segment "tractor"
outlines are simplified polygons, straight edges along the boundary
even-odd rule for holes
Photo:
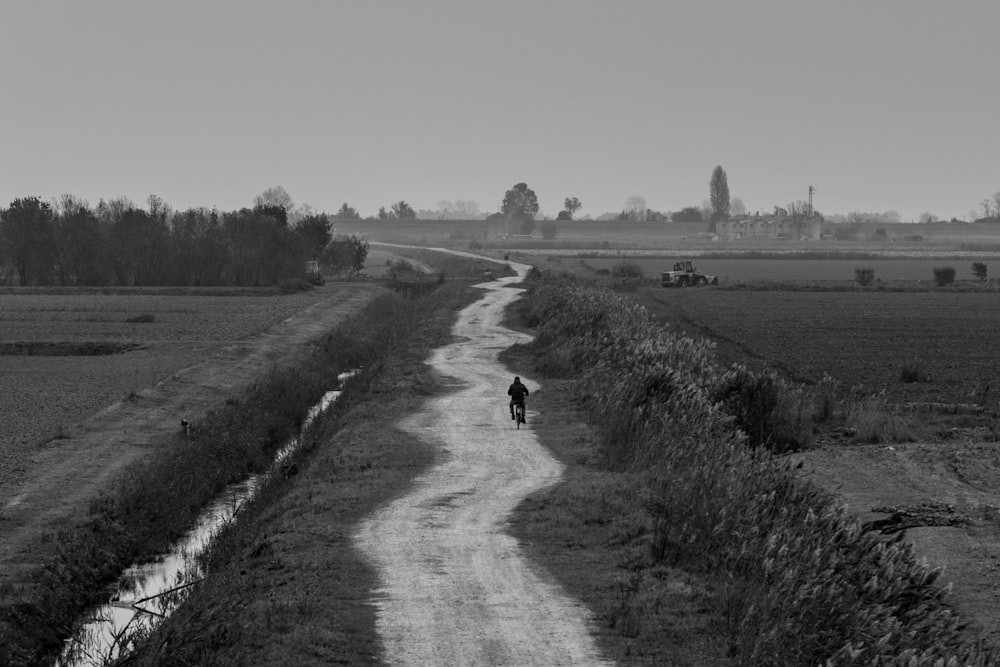
[[[714,285],[718,285],[718,276],[707,275],[694,268],[691,261],[686,260],[674,263],[673,270],[661,274],[662,278],[661,285],[664,287],[675,287],[702,286],[710,284]]]

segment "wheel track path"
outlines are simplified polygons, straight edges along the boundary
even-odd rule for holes
[[[506,286],[521,277],[511,277],[480,285],[488,290],[484,298],[462,311],[453,330],[456,342],[435,351],[428,362],[435,371],[459,383],[459,391],[430,400],[422,412],[403,419],[400,427],[439,448],[441,463],[415,481],[412,491],[362,522],[355,535],[355,542],[380,571],[381,587],[376,593],[377,629],[384,645],[384,659],[392,665],[605,665],[587,629],[592,622],[588,611],[529,565],[515,539],[504,531],[508,516],[527,495],[559,481],[564,467],[541,446],[530,428],[532,413],[528,412],[528,429],[515,429],[503,392],[512,378],[498,360],[498,352],[529,337],[499,326],[504,307],[518,298],[520,291]],[[512,264],[522,277],[529,266]],[[531,391],[539,386],[524,377]]]

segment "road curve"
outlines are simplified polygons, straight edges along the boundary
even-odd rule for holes
[[[530,398],[527,427],[517,431],[509,415],[505,392],[513,377],[496,359],[500,351],[528,337],[499,326],[504,307],[519,297],[519,290],[506,286],[520,278],[512,277],[481,285],[488,290],[484,298],[462,311],[453,330],[456,342],[434,351],[429,364],[461,386],[459,391],[430,400],[422,411],[401,421],[402,428],[439,447],[441,463],[415,481],[413,491],[363,521],[355,535],[355,542],[378,569],[382,587],[376,592],[377,628],[383,643],[385,661],[392,665],[610,665],[601,659],[587,628],[591,622],[587,610],[530,567],[515,540],[504,531],[507,517],[526,495],[557,482],[564,468],[539,443],[531,430]],[[538,386],[525,376],[521,377],[533,392]],[[521,275],[530,267],[514,265]]]

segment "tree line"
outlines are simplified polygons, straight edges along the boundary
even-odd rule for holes
[[[344,271],[356,274],[363,268],[368,249],[367,243],[356,237],[334,236],[331,220],[324,214],[311,212],[291,224],[288,208],[259,198],[254,207],[222,212],[199,207],[176,212],[158,196],[150,195],[144,208],[125,198],[101,200],[96,207],[73,195],[64,195],[50,203],[35,197],[17,198],[0,211],[0,283],[11,285],[120,286],[274,286],[286,280],[302,279],[305,259],[318,259],[334,274]]]

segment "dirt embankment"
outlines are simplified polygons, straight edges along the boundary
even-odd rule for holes
[[[939,582],[953,587],[948,600],[995,644],[1000,644],[1000,444],[956,441],[945,443],[912,443],[885,445],[830,445],[794,456],[803,463],[803,473],[814,482],[838,495],[848,510],[872,527],[889,535],[904,530],[916,553],[931,565],[943,569]]]
[[[196,423],[212,407],[243,390],[265,370],[296,354],[303,346],[352,316],[379,293],[381,288],[360,283],[350,293],[338,292],[335,297],[319,297],[316,304],[276,326],[257,338],[216,348],[203,363],[186,368],[167,380],[97,414],[60,438],[46,442],[19,464],[24,468],[23,474],[0,485],[0,585],[21,583],[26,572],[38,563],[41,536],[58,531],[85,517],[90,503],[123,470],[152,451],[160,443],[180,430],[182,418]]]

